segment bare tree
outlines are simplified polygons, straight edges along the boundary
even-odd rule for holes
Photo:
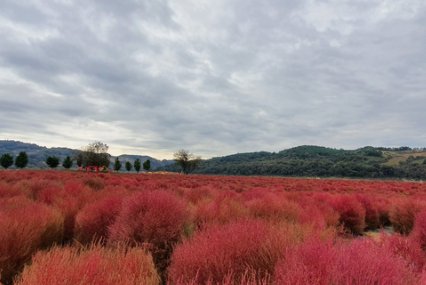
[[[182,149],[175,153],[174,152],[174,157],[175,165],[182,167],[182,170],[184,174],[188,174],[196,169],[199,165],[201,161],[201,157],[197,156],[197,157],[188,151]]]

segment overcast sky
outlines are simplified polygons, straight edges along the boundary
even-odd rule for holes
[[[95,141],[101,141],[109,145],[111,154],[138,154],[170,159],[176,151],[183,148],[205,158],[252,151],[277,151],[305,144],[348,149],[354,149],[365,146],[426,146],[426,0],[316,0],[122,0],[0,0],[0,139],[18,140],[48,146],[79,148]]]

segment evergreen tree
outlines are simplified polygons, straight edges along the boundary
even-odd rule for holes
[[[59,158],[58,158],[54,156],[48,156],[46,159],[46,164],[51,168],[56,168],[59,164]]]
[[[126,170],[129,172],[132,168],[132,164],[128,161],[126,161],[125,166]]]
[[[143,168],[147,171],[149,171],[151,168],[151,163],[149,159],[147,160],[143,163]]]
[[[114,166],[114,170],[116,170],[118,172],[121,168],[122,165],[121,162],[120,163],[118,156],[115,160]]]
[[[28,157],[26,152],[25,151],[21,151],[18,156],[17,156],[15,161],[15,165],[17,168],[21,168],[21,169],[26,167],[28,163]]]
[[[67,156],[64,160],[62,164],[62,166],[66,169],[70,169],[72,167],[73,163],[73,161],[70,156]]]
[[[141,168],[141,162],[139,158],[137,158],[134,163],[134,169],[135,169],[138,174]]]
[[[6,153],[1,156],[0,161],[1,166],[5,168],[6,169],[11,166],[13,165],[13,156],[8,153]]]

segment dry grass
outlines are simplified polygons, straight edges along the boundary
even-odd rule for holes
[[[383,152],[385,157],[390,157],[389,161],[388,161],[382,165],[391,166],[395,166],[399,165],[399,162],[404,162],[409,158],[407,157],[414,156],[412,157],[422,156],[426,157],[426,152],[413,152],[409,151],[411,152]],[[424,159],[421,159],[421,161],[422,163]]]

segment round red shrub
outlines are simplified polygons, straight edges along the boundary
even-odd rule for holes
[[[405,285],[414,284],[418,284],[419,277],[416,271],[400,257],[395,255],[386,247],[379,243],[366,239],[356,240],[350,243],[340,243],[334,244],[330,242],[321,242],[317,240],[311,240],[292,248],[287,251],[283,260],[276,265],[275,272],[276,284],[284,285],[303,284],[314,284],[318,285],[327,284],[356,284],[375,285],[398,284]]]
[[[30,260],[32,254],[41,249],[46,248],[55,243],[61,243],[63,238],[63,228],[64,218],[59,212],[46,205],[32,202],[33,203],[26,203],[18,207],[15,205],[9,205],[0,209],[0,272],[2,272],[2,281],[7,284],[17,272],[22,269],[23,265]]]
[[[15,281],[14,285],[25,285],[42,284],[57,285],[70,284],[77,285],[94,284],[113,285],[117,284],[130,285],[140,284],[153,285],[158,285],[160,280],[152,261],[152,257],[143,250],[139,248],[128,249],[120,247],[118,248],[105,248],[98,245],[94,245],[87,249],[83,249],[75,247],[68,247],[62,248],[56,247],[46,252],[38,252],[34,257],[31,265],[27,266],[20,277]]]
[[[231,275],[233,281],[238,282],[246,274],[252,275],[253,272],[260,280],[273,271],[274,267],[286,244],[285,240],[265,221],[257,220],[243,220],[241,221],[232,221],[225,226],[216,226],[196,233],[192,239],[184,240],[182,244],[177,246],[172,257],[171,264],[169,268],[169,280],[170,284],[175,284],[189,282],[196,280],[194,284],[220,284],[226,277]]]
[[[183,232],[188,216],[185,203],[180,199],[168,191],[160,190],[141,192],[135,194],[123,200],[122,207],[115,222],[109,227],[108,235],[110,242],[127,242],[132,245],[144,244],[150,249],[157,267],[160,271],[164,271],[168,264],[169,260],[174,244],[179,241]]]
[[[362,204],[352,195],[336,195],[331,199],[330,203],[332,207],[340,216],[340,221],[344,228],[348,230],[354,234],[361,234],[365,228],[365,215],[366,211]]]
[[[416,214],[413,229],[410,235],[411,238],[418,242],[423,250],[424,251],[426,251],[426,209],[425,209]]]
[[[78,213],[76,217],[74,234],[76,239],[83,244],[91,243],[94,239],[99,240],[106,240],[108,236],[108,229],[115,221],[121,209],[121,205],[124,197],[120,195],[111,195],[113,196],[108,196],[100,200],[87,205]]]
[[[394,231],[398,232],[402,234],[409,234],[413,228],[414,224],[415,216],[420,212],[426,208],[426,204],[424,201],[420,201],[411,198],[407,199],[395,199],[392,204],[389,211],[389,218],[394,230]]]

